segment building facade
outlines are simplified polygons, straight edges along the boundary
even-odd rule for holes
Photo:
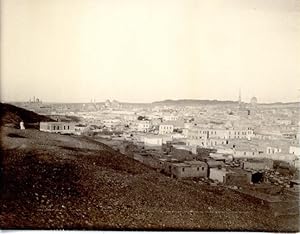
[[[161,135],[173,133],[174,129],[174,126],[172,125],[166,124],[163,124],[159,125],[159,134],[161,134]]]
[[[197,161],[186,161],[182,163],[175,163],[169,166],[170,167],[171,175],[177,178],[202,178],[207,177],[208,167],[206,163],[205,162]]]
[[[75,127],[76,123],[70,122],[40,122],[40,131],[56,133],[68,134],[75,133]]]
[[[140,120],[142,121],[138,121],[137,124],[137,131],[140,132],[148,132],[150,128],[150,121],[146,120]]]

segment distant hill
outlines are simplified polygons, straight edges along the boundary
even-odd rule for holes
[[[27,110],[10,104],[0,103],[0,126],[9,125],[11,125],[15,127],[19,127],[19,122],[23,121],[25,125],[25,127],[33,127],[37,124],[42,121],[54,121],[54,120],[48,117],[41,115],[38,114],[32,111]]]
[[[258,103],[261,105],[272,106],[270,105],[277,106],[296,106],[300,104],[300,102],[275,102],[273,103]]]
[[[153,105],[235,105],[239,103],[236,101],[231,101],[227,100],[223,101],[219,100],[209,100],[189,99],[185,99],[173,100],[169,99],[167,100],[152,102]],[[300,103],[298,102],[291,102],[285,103],[281,102],[278,102],[274,103],[257,103],[260,105],[266,105],[270,106],[275,105],[281,105],[290,106],[299,105]]]
[[[216,105],[220,104],[227,105],[237,104],[237,102],[235,101],[227,101],[211,100],[207,100],[189,99],[181,99],[179,100],[167,100],[154,102],[151,104],[158,105]]]

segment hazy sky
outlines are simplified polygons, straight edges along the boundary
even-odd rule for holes
[[[108,99],[135,102],[147,102],[166,99],[180,99],[184,98],[205,99],[237,100],[240,88],[242,92],[242,99],[247,102],[252,96],[256,96],[259,102],[284,101],[297,101],[300,97],[300,0],[2,0],[1,13],[1,101],[23,101],[35,96],[50,102],[89,102],[92,98],[99,102]]]

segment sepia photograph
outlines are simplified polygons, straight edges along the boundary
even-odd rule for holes
[[[241,232],[300,232],[299,202],[300,176],[300,0],[0,0],[0,231],[35,230],[154,231]]]

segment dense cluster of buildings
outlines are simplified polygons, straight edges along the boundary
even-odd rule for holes
[[[233,184],[237,181],[251,183],[262,180],[262,175],[280,165],[299,171],[300,164],[299,105],[295,104],[287,105],[281,104],[265,105],[259,104],[254,96],[249,103],[243,103],[240,99],[236,104],[186,105],[146,105],[122,104],[116,101],[107,101],[102,104],[93,103],[71,106],[61,105],[56,111],[52,108],[49,114],[77,116],[81,122],[67,122],[61,121],[40,123],[40,130],[49,132],[67,134],[88,134],[137,160],[173,177],[182,178],[188,177],[197,178],[206,178],[220,183]],[[166,145],[171,148],[166,151]],[[129,145],[131,150],[125,149]],[[204,150],[206,154],[200,153]]]

